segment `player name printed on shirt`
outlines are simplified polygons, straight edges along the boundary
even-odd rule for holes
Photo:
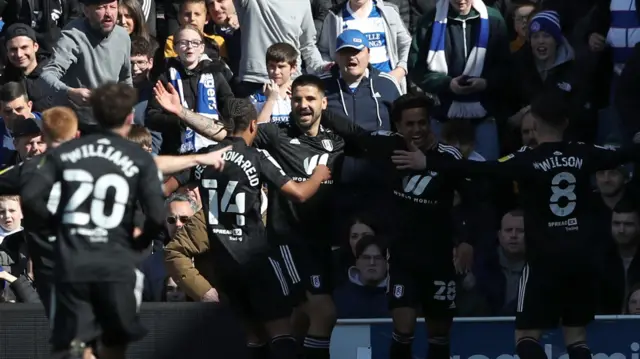
[[[139,169],[128,156],[124,154],[110,145],[112,143],[107,139],[99,139],[94,146],[94,144],[89,144],[83,145],[68,152],[62,153],[60,156],[61,161],[74,163],[82,159],[91,158],[102,158],[106,159],[120,167],[124,175],[128,177],[133,177],[139,173]]]
[[[245,159],[244,155],[231,150],[226,152],[223,156],[224,160],[229,163],[234,163],[243,170],[247,177],[251,186],[254,187],[258,186],[260,183],[260,179],[258,175],[255,167],[249,159]],[[207,166],[200,166],[200,165],[196,167],[195,174],[195,179],[200,180],[205,167]]]
[[[562,152],[556,151],[553,157],[550,157],[542,161],[533,163],[534,168],[538,170],[547,171],[556,168],[568,168],[566,167],[581,169],[583,164],[583,159],[573,156],[567,156],[569,157],[562,156]]]

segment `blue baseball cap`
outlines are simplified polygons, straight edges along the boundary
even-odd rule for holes
[[[357,30],[350,29],[342,32],[338,37],[336,43],[336,52],[337,52],[345,48],[352,48],[360,51],[368,47],[368,40],[366,36],[361,32]]]

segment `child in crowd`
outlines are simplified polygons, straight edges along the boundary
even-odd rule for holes
[[[298,52],[292,45],[285,43],[276,43],[268,48],[266,55],[267,70],[270,82],[264,85],[263,89],[252,95],[251,99],[255,106],[258,113],[258,123],[269,122],[280,123],[284,123],[288,122],[291,109],[291,92],[292,76],[297,70],[297,62]]]
[[[188,24],[194,26],[202,34],[205,39],[205,49],[204,53],[212,60],[217,60],[221,58],[228,60],[224,37],[216,35],[209,35],[204,32],[204,28],[208,21],[207,12],[207,6],[205,0],[186,0],[180,4],[180,10],[178,20],[179,24],[183,26]],[[164,51],[164,55],[165,59],[176,57],[177,54],[174,48],[173,36],[169,36],[166,40]]]
[[[0,196],[0,244],[6,236],[18,232],[22,230],[21,223],[23,216],[21,208],[19,196]]]
[[[146,152],[152,153],[152,137],[150,132],[142,125],[133,124],[127,138],[129,140],[140,145]]]

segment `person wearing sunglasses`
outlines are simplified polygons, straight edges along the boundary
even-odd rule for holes
[[[185,225],[190,220],[188,219],[198,211],[198,207],[195,201],[187,195],[183,194],[173,194],[166,202],[167,215],[166,218],[166,227],[170,238],[172,238],[178,229]]]

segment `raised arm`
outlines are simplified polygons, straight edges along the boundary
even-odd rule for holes
[[[156,165],[161,172],[166,175],[176,173],[199,165],[206,166],[210,166],[220,171],[224,165],[224,160],[223,155],[232,147],[227,145],[227,147],[214,151],[202,153],[178,156],[157,156],[154,158]]]

